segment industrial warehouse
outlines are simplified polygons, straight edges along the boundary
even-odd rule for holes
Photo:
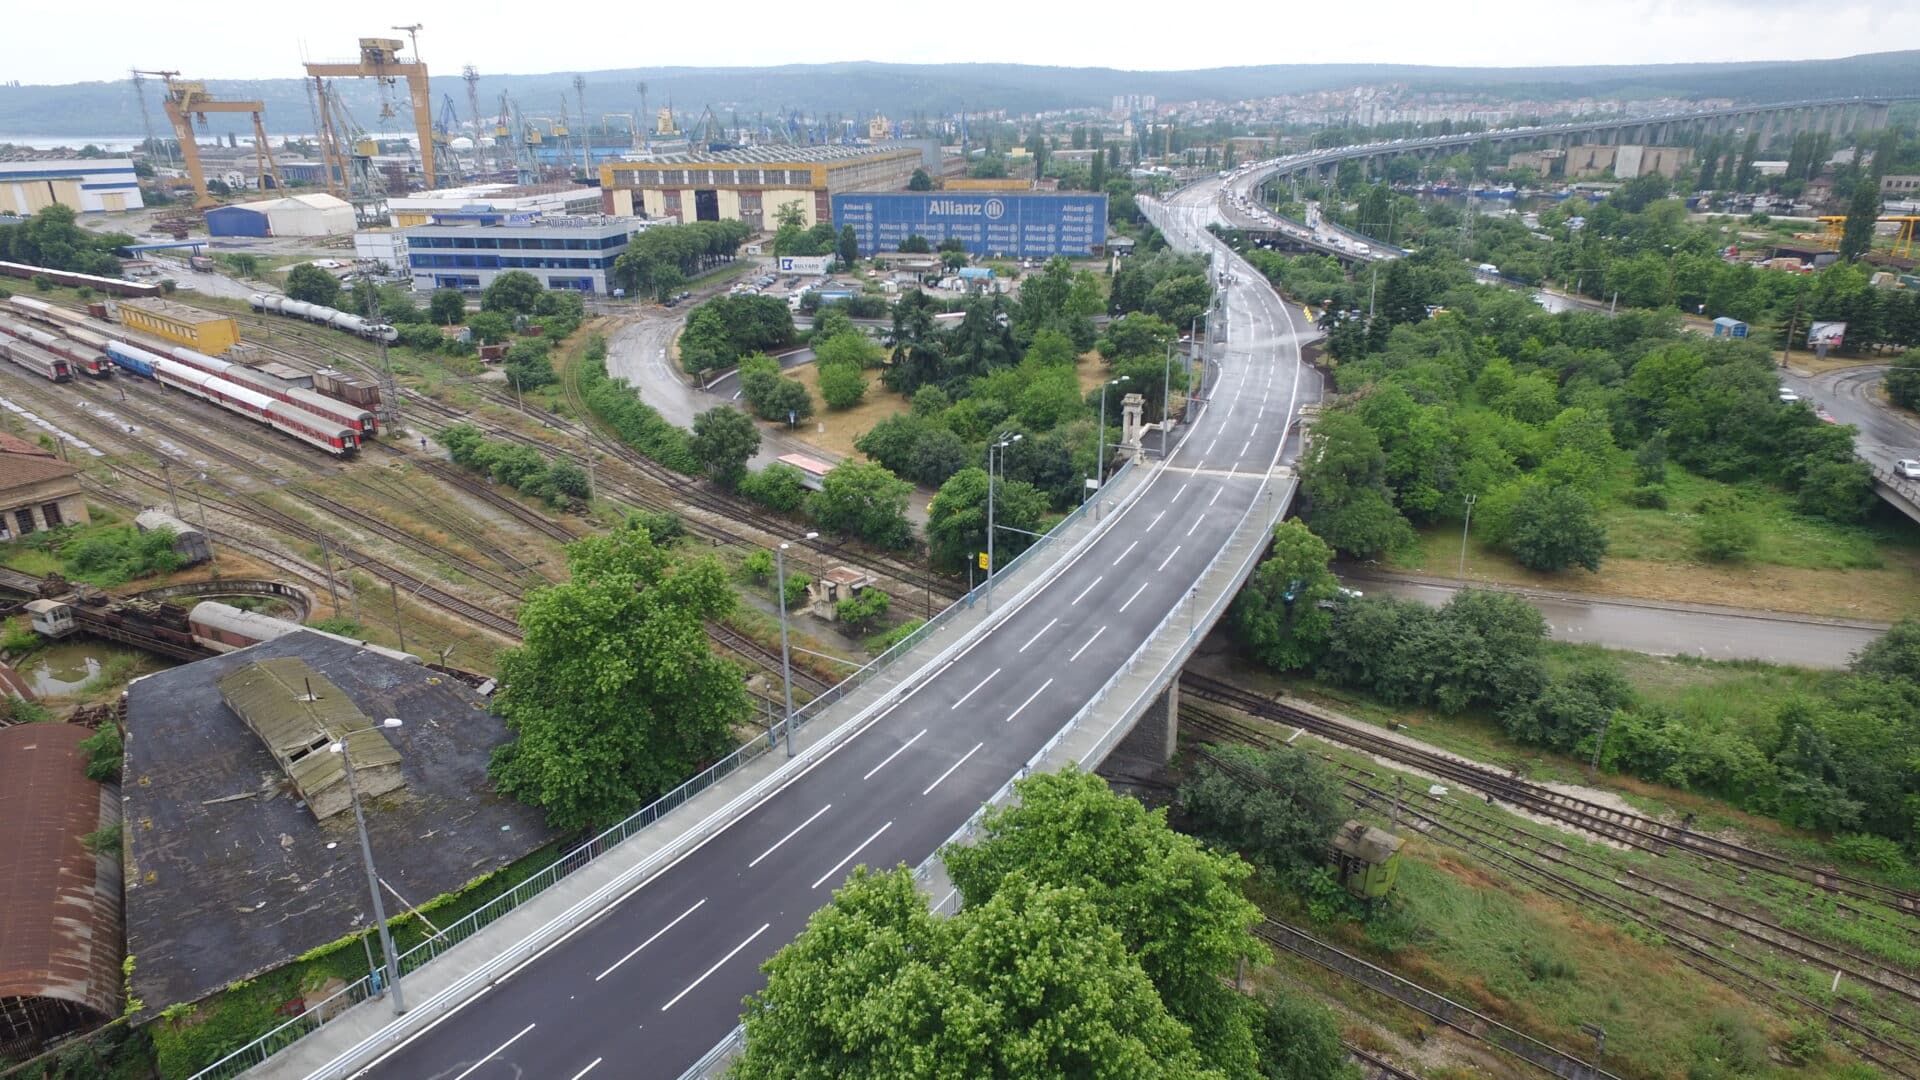
[[[642,162],[607,163],[599,168],[604,210],[607,214],[682,220],[740,220],[760,230],[772,230],[775,213],[785,204],[799,204],[805,226],[832,220],[831,197],[847,192],[904,189],[916,169],[940,176],[941,156],[937,143],[922,143],[891,142],[865,145],[767,146],[668,156]]]

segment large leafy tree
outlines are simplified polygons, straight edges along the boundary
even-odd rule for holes
[[[1574,487],[1529,484],[1506,515],[1500,534],[1518,562],[1534,570],[1557,572],[1576,565],[1597,572],[1607,548],[1607,535],[1587,497]]]
[[[457,289],[437,289],[431,294],[428,305],[428,316],[434,324],[443,326],[461,323],[466,319],[465,298]]]
[[[1233,623],[1256,659],[1275,670],[1293,670],[1311,665],[1325,644],[1334,619],[1330,609],[1339,595],[1339,584],[1329,568],[1333,551],[1297,519],[1275,525],[1271,553],[1255,570],[1246,587],[1236,596],[1232,610]]]
[[[339,281],[330,272],[308,263],[303,263],[292,268],[288,273],[285,284],[287,296],[295,300],[330,307],[336,306],[340,300],[341,289]]]
[[[1206,1068],[1187,1029],[1167,1011],[1137,958],[1088,890],[1015,876],[991,897],[946,919],[934,918],[906,868],[878,874],[860,868],[799,937],[765,964],[769,985],[747,1003],[745,1049],[729,1074],[739,1080],[908,1080],[950,1077],[993,1078],[1073,1076],[1101,1080],[1220,1079],[1226,1074]]]
[[[1237,850],[1279,875],[1309,872],[1324,863],[1328,840],[1346,815],[1341,781],[1309,753],[1292,745],[1261,750],[1245,747],[1221,747],[1210,751],[1210,757],[1196,762],[1187,780],[1180,787],[1179,800],[1199,834]]]
[[[1324,415],[1314,426],[1308,459],[1302,467],[1301,490],[1307,501],[1305,517],[1314,534],[1339,551],[1362,559],[1413,542],[1412,528],[1393,505],[1384,482],[1387,459],[1379,439],[1360,417],[1342,410]]]
[[[526,315],[535,314],[544,290],[535,276],[527,271],[509,270],[495,277],[482,291],[481,304],[483,310]]]
[[[987,814],[980,844],[944,849],[942,857],[967,906],[991,903],[1002,889],[1022,883],[1083,889],[1147,973],[1170,1014],[1187,1025],[1204,1060],[1230,1076],[1252,1073],[1255,1053],[1246,1002],[1219,980],[1242,957],[1260,960],[1267,952],[1249,930],[1260,920],[1259,910],[1240,893],[1252,868],[1236,856],[1219,854],[1168,827],[1164,810],[1149,811],[1136,801],[1115,794],[1095,775],[1072,771],[1037,775],[1017,784],[1018,802]]]
[[[975,557],[975,553],[986,551],[988,477],[984,469],[972,467],[955,472],[942,486],[929,506],[927,532],[935,563],[949,570],[958,570]],[[997,478],[994,488],[994,525],[1033,532],[1038,530],[1047,507],[1046,497],[1028,483]],[[1032,538],[1021,533],[998,530],[993,555],[1001,566],[1032,544]]]
[[[1874,230],[1880,209],[1880,195],[1877,184],[1863,181],[1858,183],[1848,206],[1839,247],[1841,258],[1850,261],[1857,259],[1871,248]]]
[[[761,438],[758,428],[748,416],[736,409],[722,404],[699,414],[694,419],[689,448],[702,467],[722,485],[729,488],[735,487],[745,475],[747,463],[758,450]]]
[[[734,598],[724,569],[712,558],[684,559],[654,544],[644,527],[631,526],[610,534],[582,539],[568,546],[569,581],[530,592],[520,610],[523,644],[503,655],[494,707],[516,738],[495,750],[489,773],[501,790],[544,810],[551,826],[565,831],[610,824],[688,777],[730,747],[730,725],[745,718],[749,708],[738,668],[712,654],[703,624],[730,611]]]
[[[844,461],[831,469],[822,482],[822,488],[807,501],[811,515],[825,528],[858,536],[885,547],[902,548],[912,541],[912,529],[905,513],[912,487],[879,464]]]

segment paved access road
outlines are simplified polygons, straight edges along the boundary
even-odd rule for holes
[[[1843,669],[1854,654],[1884,632],[1876,626],[1786,615],[1678,605],[1658,605],[1513,589],[1542,612],[1553,638],[1663,656],[1692,655],[1718,660],[1748,659],[1802,667]],[[1370,594],[1383,593],[1441,607],[1461,586],[1449,581],[1343,574],[1350,586]]]
[[[1861,457],[1880,469],[1890,469],[1895,459],[1920,457],[1920,422],[1884,403],[1877,394],[1888,366],[1877,364],[1838,369],[1811,376],[1802,376],[1788,368],[1780,372],[1782,384],[1791,387],[1805,399],[1822,405],[1837,421],[1855,426],[1859,432],[1855,444]]]
[[[965,653],[911,688],[865,731],[825,756],[773,797],[611,907],[603,915],[365,1071],[390,1080],[675,1077],[723,1038],[738,1020],[742,998],[763,986],[758,964],[795,936],[854,865],[918,864],[959,827],[1103,686],[1194,585],[1251,505],[1273,464],[1298,450],[1288,428],[1298,406],[1319,396],[1319,375],[1299,362],[1294,314],[1241,262],[1227,281],[1229,346],[1207,389],[1210,402],[1172,458],[1108,529]],[[1167,228],[1179,246],[1213,245],[1196,224],[1203,211],[1174,206]]]

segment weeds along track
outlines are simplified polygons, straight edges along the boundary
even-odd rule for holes
[[[342,504],[308,486],[298,486],[293,489],[299,499],[357,527],[381,536],[432,560],[445,562],[462,573],[515,600],[521,599],[525,593],[520,583],[489,568],[378,519],[370,514]]]
[[[417,490],[410,489],[396,477],[379,470],[368,470],[356,476],[356,483],[375,494],[446,531],[505,570],[522,578],[536,578],[533,584],[550,583],[554,580],[539,570],[537,563],[530,563],[499,546],[487,532],[485,523],[451,508],[441,506]]]
[[[1679,887],[1619,868],[1602,858],[1530,832],[1488,810],[1421,792],[1411,797],[1376,786],[1377,775],[1357,767],[1338,765],[1351,801],[1501,868],[1538,890],[1653,935],[1677,951],[1677,958],[1689,967],[1794,1019],[1800,1013],[1824,1017],[1830,1035],[1861,1057],[1902,1076],[1920,1076],[1920,1044],[1915,1043],[1912,1006],[1920,1004],[1912,974],[1799,933]],[[1860,986],[1897,1000],[1885,1005],[1871,994],[1865,1002],[1821,1002],[1786,985],[1795,969],[1841,973]],[[1227,717],[1190,705],[1182,707],[1182,724],[1203,740],[1271,745],[1284,741]],[[1265,779],[1202,748],[1200,756],[1246,783],[1265,786]]]
[[[523,524],[552,539],[565,543],[578,538],[577,534],[561,525],[558,521],[500,492],[490,483],[434,457],[412,453],[383,442],[368,444],[387,455],[401,459],[444,482],[458,488],[506,513]]]
[[[1305,730],[1328,739],[1480,790],[1529,812],[1566,823],[1581,830],[1633,848],[1662,855],[1679,851],[1721,862],[1745,871],[1774,875],[1840,897],[1870,902],[1909,917],[1920,915],[1920,895],[1801,863],[1781,856],[1556,791],[1453,756],[1410,746],[1361,725],[1340,722],[1190,671],[1182,676],[1182,688],[1197,697],[1234,707],[1250,715]],[[1917,925],[1910,920],[1892,920],[1861,907],[1838,905],[1858,917],[1881,922],[1906,935],[1914,935]]]
[[[706,628],[710,637],[717,643],[752,663],[776,675],[783,671],[780,654],[761,645],[749,637],[721,623],[708,621]],[[834,684],[801,667],[789,665],[794,683],[804,688],[810,696],[819,696]]]
[[[1620,1079],[1594,1065],[1508,1026],[1465,1005],[1404,978],[1282,922],[1267,918],[1252,932],[1277,948],[1306,960],[1379,993],[1465,1035],[1566,1080]]]

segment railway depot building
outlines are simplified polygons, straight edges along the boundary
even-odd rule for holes
[[[210,356],[219,356],[241,341],[237,322],[230,316],[168,300],[153,298],[122,299],[116,306],[116,316],[123,325],[158,336]]]
[[[65,205],[80,213],[142,210],[144,204],[131,158],[104,159],[0,161],[0,212],[28,216],[50,205]]]
[[[10,434],[0,433],[0,543],[9,542],[32,533],[65,525],[81,525],[89,522],[86,504],[78,481],[79,467],[57,458],[53,453]]]
[[[451,288],[470,292],[484,289],[498,274],[511,270],[530,271],[545,287],[605,295],[609,292],[609,278],[616,260],[625,251],[638,223],[623,217],[549,217],[479,210],[434,214],[431,223],[404,229],[406,255],[415,291]]]
[[[799,203],[807,227],[832,220],[831,198],[844,192],[903,190],[917,168],[940,176],[939,149],[932,144],[884,143],[867,145],[767,146],[672,155],[643,162],[612,162],[600,166],[603,207],[606,213],[681,221],[740,220],[760,231],[773,231],[777,209],[788,203]]]

